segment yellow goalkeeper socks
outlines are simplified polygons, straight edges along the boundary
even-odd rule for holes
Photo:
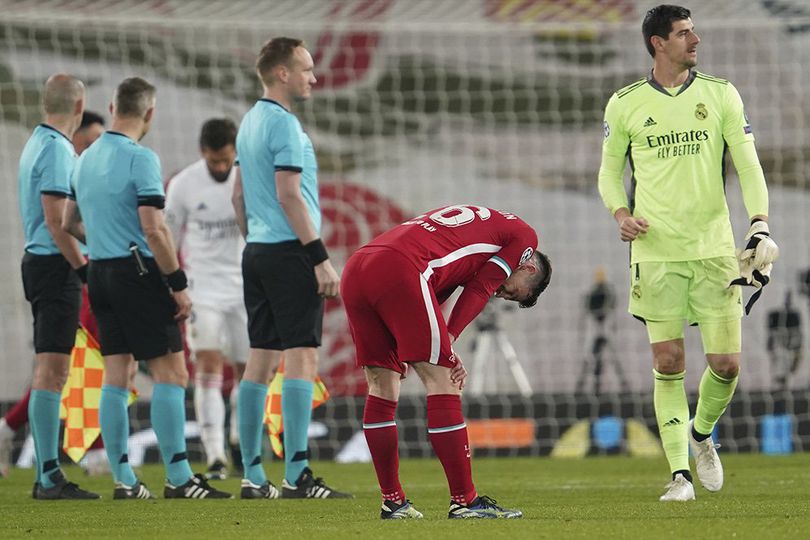
[[[699,397],[693,426],[696,433],[705,436],[711,434],[718,420],[725,410],[732,398],[738,382],[738,376],[729,379],[723,378],[714,372],[711,367],[707,367],[701,379],[699,390]]]
[[[654,407],[662,445],[672,472],[678,471],[689,470],[688,453],[688,433],[689,409],[684,387],[684,380],[685,372],[673,374],[662,374],[653,369],[654,379]]]

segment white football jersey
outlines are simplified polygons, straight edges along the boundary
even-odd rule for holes
[[[225,182],[216,182],[210,174],[203,158],[180,171],[168,184],[166,202],[166,218],[175,242],[183,258],[183,263],[189,279],[189,293],[193,302],[205,305],[231,305],[243,303],[241,260],[244,243],[237,224],[231,198],[235,175],[235,167]]]

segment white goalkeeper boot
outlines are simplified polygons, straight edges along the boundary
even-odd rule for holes
[[[658,499],[663,502],[680,501],[687,501],[695,499],[695,492],[692,482],[679,473],[675,475],[675,477],[671,482],[667,484],[667,491]]]
[[[698,478],[705,489],[712,492],[717,492],[723,487],[724,477],[723,467],[716,450],[720,446],[715,444],[711,436],[702,441],[697,441],[693,436],[693,419],[688,423],[689,439],[689,445],[696,463],[696,470]]]

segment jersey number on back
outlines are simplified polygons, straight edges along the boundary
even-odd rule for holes
[[[416,217],[403,224],[413,224],[420,223],[423,218],[427,218],[437,224],[449,227],[458,227],[470,223],[475,219],[476,215],[483,221],[488,220],[491,216],[491,212],[488,208],[472,205],[451,205],[436,211],[429,215],[425,214]]]

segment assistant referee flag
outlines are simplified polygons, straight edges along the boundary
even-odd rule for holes
[[[284,458],[283,445],[282,388],[284,377],[284,361],[282,360],[276,373],[268,388],[265,407],[265,423],[267,426],[272,448],[275,455],[280,458]],[[316,376],[314,387],[312,403],[313,410],[327,401],[330,396],[326,387],[320,377]]]
[[[75,462],[80,461],[86,452],[100,435],[99,410],[104,370],[104,366],[99,344],[82,326],[77,330],[75,343],[71,353],[69,375],[62,392],[60,417],[65,421],[63,444],[63,451]],[[136,394],[130,390],[129,405],[135,400]]]

